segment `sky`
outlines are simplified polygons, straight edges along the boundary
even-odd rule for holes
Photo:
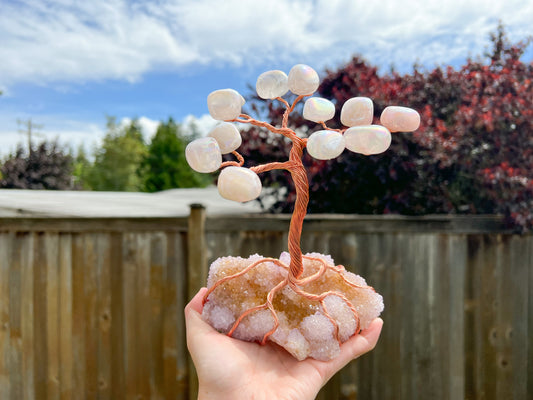
[[[4,157],[15,150],[17,143],[26,143],[24,122],[31,120],[34,125],[35,141],[57,138],[63,145],[75,148],[82,145],[89,150],[99,145],[106,132],[107,117],[111,116],[124,123],[137,118],[148,142],[160,121],[171,117],[187,128],[193,120],[201,131],[206,133],[215,124],[208,114],[206,99],[210,91],[231,87],[246,96],[260,73],[276,68],[288,72],[293,65],[303,63],[312,66],[322,78],[326,69],[339,68],[357,54],[386,72],[393,65],[398,72],[409,73],[415,63],[429,69],[439,65],[461,66],[468,57],[480,56],[490,46],[489,37],[501,20],[512,42],[533,35],[533,1],[529,0],[395,0],[366,1],[354,0],[146,0],[142,1],[110,0],[0,0],[0,111],[0,156]],[[533,53],[531,45],[523,60],[532,61]]]

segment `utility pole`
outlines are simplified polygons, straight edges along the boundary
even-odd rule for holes
[[[31,155],[32,151],[32,135],[35,136],[39,136],[41,135],[33,131],[35,130],[42,129],[44,125],[40,124],[37,124],[33,123],[32,119],[30,118],[26,120],[17,120],[17,125],[21,125],[25,128],[23,129],[19,129],[19,133],[27,135],[27,139],[29,155]]]

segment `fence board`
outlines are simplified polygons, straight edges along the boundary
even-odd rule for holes
[[[34,369],[34,394],[30,398],[45,398],[47,395],[47,383],[48,373],[47,369],[48,365],[46,352],[47,346],[47,331],[49,322],[47,316],[47,298],[46,294],[47,289],[46,278],[47,268],[46,261],[47,255],[43,233],[32,234],[34,240],[33,253],[33,259],[30,263],[29,268],[33,274],[33,292],[30,298],[33,305],[33,317],[31,317],[31,324],[33,331],[33,347],[34,357],[33,361]]]
[[[531,339],[528,335],[528,327],[523,318],[527,315],[528,301],[528,291],[533,291],[533,287],[528,287],[527,272],[529,264],[527,258],[528,250],[526,246],[528,242],[517,237],[511,237],[509,244],[509,263],[504,273],[508,279],[509,285],[509,289],[503,296],[509,297],[512,302],[509,318],[509,326],[505,333],[506,340],[511,347],[511,362],[512,372],[509,383],[513,390],[512,394],[513,398],[526,398],[527,394],[528,364],[528,352],[515,344],[520,343],[529,343],[528,347],[532,347]],[[506,296],[508,293],[513,293],[513,296]]]
[[[85,350],[85,334],[86,316],[85,309],[87,305],[84,301],[85,260],[84,237],[82,234],[74,234],[72,238],[72,333],[73,381],[72,390],[80,393],[80,398],[85,399],[87,394],[87,389],[85,385],[85,369],[86,365]]]
[[[156,233],[149,237],[150,243],[149,284],[149,300],[147,303],[150,338],[148,342],[150,359],[148,367],[151,399],[162,399],[164,386],[163,381],[163,312],[164,274],[167,267],[167,243],[165,234],[162,232]]]
[[[124,298],[123,302],[124,314],[124,327],[123,331],[124,337],[124,352],[125,360],[124,364],[125,370],[126,400],[136,399],[138,392],[138,382],[139,378],[137,368],[141,359],[138,352],[137,341],[137,336],[138,332],[137,327],[138,312],[136,308],[137,302],[137,278],[136,274],[137,270],[137,237],[138,233],[125,233],[123,240],[123,282]]]
[[[3,232],[0,232],[0,399],[10,399],[11,383],[10,348],[11,350],[10,335],[10,268],[12,239],[12,234]]]
[[[44,259],[45,265],[43,269],[45,273],[45,287],[46,323],[46,342],[43,349],[46,351],[47,361],[46,392],[46,398],[52,400],[60,400],[60,390],[59,369],[60,367],[59,336],[59,309],[60,305],[59,294],[59,285],[60,281],[59,276],[59,237],[57,233],[44,233],[44,246],[46,255]]]
[[[446,258],[441,267],[444,274],[447,274],[448,286],[448,295],[447,302],[442,305],[449,304],[449,323],[443,320],[441,327],[444,336],[442,339],[444,343],[448,342],[449,348],[447,353],[448,361],[448,368],[445,372],[449,378],[446,386],[449,390],[447,398],[450,400],[460,399],[464,398],[464,391],[465,381],[464,376],[465,370],[465,366],[463,354],[465,346],[464,334],[465,332],[465,322],[464,317],[465,307],[464,303],[466,298],[465,290],[466,284],[467,250],[467,239],[465,235],[459,235],[455,236],[446,236],[441,239],[446,241],[447,249],[442,251]]]
[[[125,331],[124,286],[125,284],[124,279],[125,271],[123,242],[122,233],[116,232],[110,234],[110,259],[111,269],[110,273],[111,285],[111,327],[112,331],[111,340],[111,398],[114,400],[123,400],[126,396],[126,371]]]
[[[59,370],[60,394],[61,400],[69,399],[73,397],[74,378],[73,373],[74,356],[73,353],[74,346],[73,341],[73,298],[72,253],[72,235],[63,233],[59,235],[59,336],[59,357],[60,361]]]
[[[97,388],[98,398],[102,400],[113,398],[111,393],[112,381],[112,373],[111,369],[113,352],[112,351],[112,329],[114,326],[112,319],[112,287],[111,270],[116,267],[112,262],[111,242],[109,233],[99,233],[96,238],[96,245],[98,257],[95,267],[97,280],[97,299],[96,304],[97,338],[96,342],[97,352]]]
[[[527,324],[526,332],[524,332],[526,338],[530,338],[527,342],[527,351],[523,352],[527,354],[527,379],[526,396],[533,397],[533,344],[531,344],[531,338],[533,335],[533,316],[532,318],[533,310],[533,237],[529,236],[526,243],[526,252],[520,254],[524,254],[524,260],[519,262],[524,262],[524,269],[529,271],[528,287]],[[520,323],[524,323],[525,315],[517,315],[516,318],[520,320]]]
[[[34,326],[34,276],[33,272],[34,246],[34,234],[31,233],[23,237],[20,254],[20,277],[21,289],[19,293],[20,296],[22,348],[21,346],[22,358],[22,379],[23,383],[22,392],[22,399],[35,399],[35,359]]]
[[[165,399],[188,399],[189,372],[183,311],[188,295],[186,269],[185,267],[186,251],[185,237],[178,233],[169,233],[167,243],[167,265],[164,285],[163,336],[164,387]]]
[[[85,330],[83,339],[84,343],[83,350],[85,354],[85,371],[84,382],[86,386],[85,392],[87,398],[95,398],[98,392],[98,379],[97,375],[98,369],[98,345],[99,331],[97,315],[98,311],[98,277],[97,273],[98,269],[97,264],[100,259],[99,250],[97,246],[97,233],[90,233],[82,235],[83,256],[81,273],[83,277],[83,285],[80,292],[75,292],[75,294],[81,296],[84,307]]]

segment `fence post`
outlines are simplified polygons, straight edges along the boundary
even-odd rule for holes
[[[192,298],[202,286],[206,285],[207,271],[207,250],[205,234],[206,208],[201,204],[191,204],[188,222],[187,251],[187,257],[188,261],[187,270],[187,285],[188,301]],[[190,356],[188,362],[189,368],[189,399],[193,400],[197,399],[198,393],[198,382],[196,372]]]
[[[206,284],[207,264],[207,248],[205,234],[206,208],[201,204],[190,204],[190,213],[188,221],[188,239],[187,243],[188,253],[188,299],[190,300],[197,292],[200,288]]]

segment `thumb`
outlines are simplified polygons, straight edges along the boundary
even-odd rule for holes
[[[186,330],[186,334],[188,345],[194,345],[199,340],[201,341],[202,336],[214,332],[213,328],[201,318],[201,313],[203,308],[202,303],[203,298],[208,289],[202,288],[187,305],[184,310]]]

